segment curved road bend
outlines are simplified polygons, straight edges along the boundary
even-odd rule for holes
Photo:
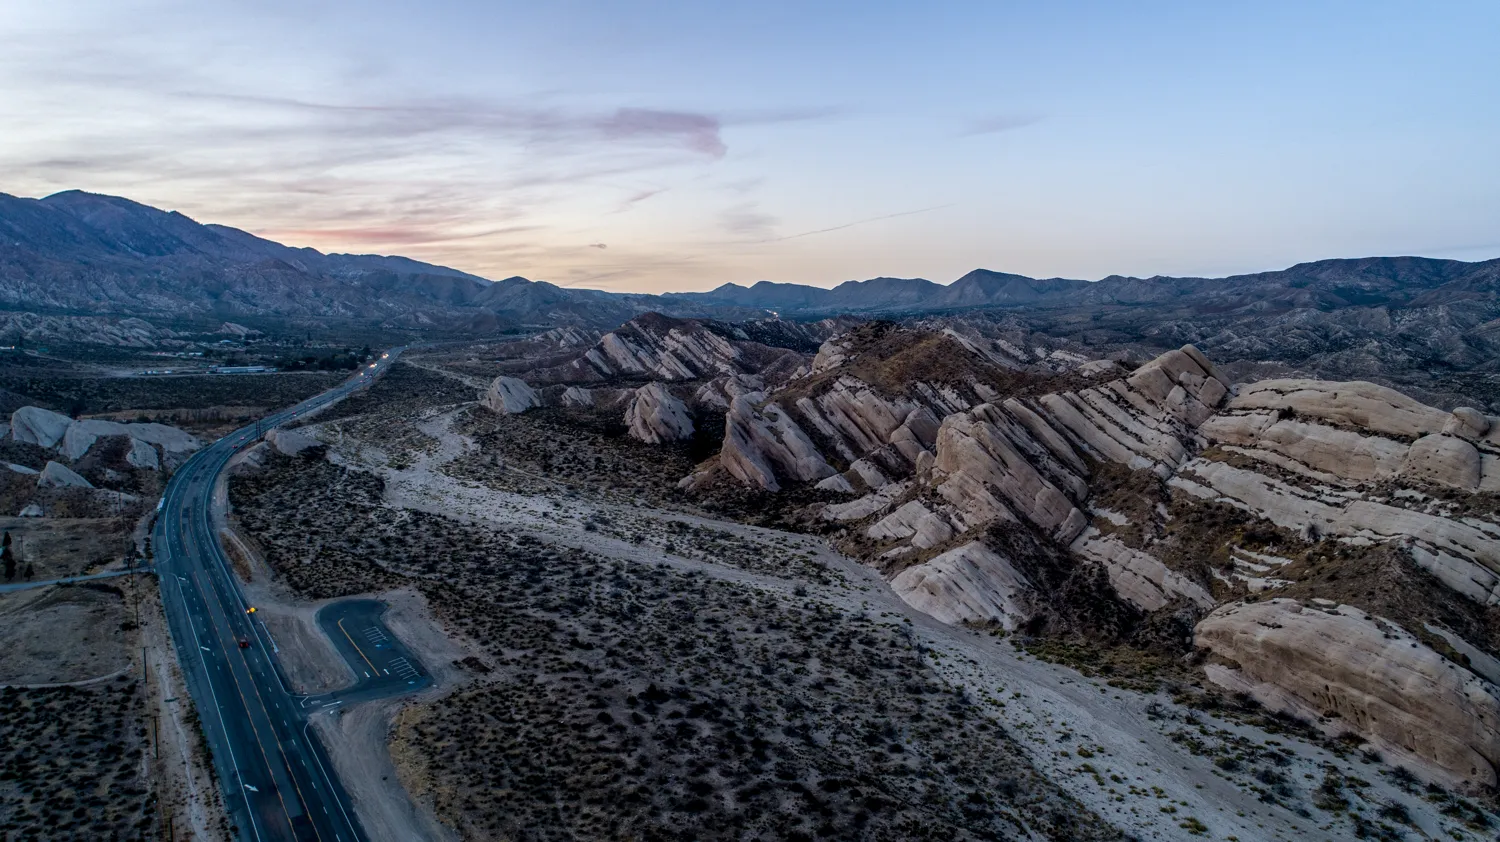
[[[231,824],[246,842],[365,842],[367,838],[321,744],[308,727],[306,699],[289,691],[269,637],[253,619],[210,520],[211,502],[216,481],[233,455],[258,440],[258,433],[307,414],[366,385],[396,361],[403,348],[395,348],[339,386],[228,435],[196,453],[172,476],[163,496],[152,538],[168,623],[224,794]],[[357,603],[345,627],[377,628],[379,613]],[[381,697],[418,688],[402,682],[377,682]],[[398,654],[426,682],[426,674],[403,647]],[[373,685],[357,698],[374,698]]]

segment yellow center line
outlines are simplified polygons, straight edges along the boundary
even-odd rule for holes
[[[355,649],[370,667],[373,672],[375,678],[379,676],[379,671],[362,650],[343,626],[343,621],[342,619],[337,622],[338,627]]]
[[[250,715],[251,709],[234,672],[232,661],[226,647],[225,662],[230,665],[230,671],[237,693],[240,697],[246,711],[248,721],[256,738],[256,743],[266,765],[268,774],[271,774],[273,787],[275,782],[272,766],[254,721],[254,717]],[[280,787],[276,785],[275,789],[290,831],[295,836],[296,831]],[[208,609],[208,600],[198,576],[198,571],[193,571],[191,577],[204,603],[205,609]],[[264,710],[264,703],[262,702],[263,709],[269,722],[269,713]],[[213,612],[209,611],[211,625]],[[222,635],[219,643],[223,646]],[[230,739],[227,732],[226,739]]]
[[[312,805],[302,792],[296,780],[296,776],[281,740],[276,740],[278,751],[282,758],[287,773],[307,814],[316,838],[321,842],[321,836],[318,832],[310,811]],[[257,686],[252,679],[251,685],[267,717],[269,723],[270,721],[269,710]],[[242,649],[240,653],[248,674],[251,670],[246,653]],[[274,721],[271,725],[274,738]]]

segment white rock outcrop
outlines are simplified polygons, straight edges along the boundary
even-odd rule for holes
[[[648,313],[601,337],[596,345],[585,354],[584,359],[601,375],[606,377],[622,375],[646,375],[669,381],[696,379],[713,374],[734,374],[742,352],[733,343],[695,323],[674,320]]]
[[[595,403],[594,395],[590,389],[577,386],[570,386],[564,390],[560,400],[565,407],[584,408],[593,407]]]
[[[10,424],[10,435],[15,441],[37,445],[44,448],[52,448],[62,441],[68,429],[73,423],[73,418],[34,406],[20,407],[12,414]]]
[[[541,405],[539,394],[521,379],[507,376],[501,376],[496,378],[479,400],[484,406],[499,414],[518,414]]]
[[[1154,611],[1164,607],[1175,597],[1184,597],[1205,611],[1215,604],[1210,594],[1201,586],[1184,576],[1166,567],[1164,563],[1150,554],[1132,548],[1114,538],[1100,536],[1091,528],[1072,544],[1072,549],[1082,557],[1103,566],[1115,591],[1125,600],[1146,611]]]
[[[1297,415],[1339,425],[1359,428],[1376,433],[1414,438],[1442,432],[1451,414],[1425,405],[1392,389],[1364,381],[1334,382],[1299,379],[1271,379],[1243,385],[1228,406],[1233,410],[1287,410]]]
[[[100,438],[124,436],[151,449],[160,446],[170,457],[182,457],[198,449],[200,444],[194,436],[180,429],[166,425],[153,423],[134,423],[128,424],[105,420],[79,420],[69,426],[57,450],[71,462],[80,459]],[[132,447],[141,459],[139,449]]]
[[[46,488],[90,488],[94,487],[88,480],[60,463],[53,461],[48,461],[38,477],[38,486]]]
[[[799,482],[814,481],[833,476],[837,473],[826,461],[808,436],[784,410],[774,402],[758,406],[759,392],[735,397],[726,416],[725,439],[719,459],[720,465],[732,476],[746,484],[773,491],[779,490],[778,475]]]
[[[637,390],[626,410],[624,420],[629,429],[630,436],[646,443],[657,444],[691,438],[694,432],[691,416],[685,404],[670,393],[662,383],[651,383]]]
[[[1337,729],[1353,729],[1390,754],[1413,763],[1445,783],[1474,782],[1493,787],[1500,758],[1500,704],[1494,685],[1447,659],[1395,625],[1349,606],[1329,607],[1306,606],[1287,598],[1255,603],[1230,603],[1207,615],[1196,627],[1196,642],[1239,666],[1209,666],[1209,678],[1231,689],[1247,691],[1265,706],[1313,718],[1336,713]]]
[[[892,589],[909,605],[947,624],[996,622],[1010,632],[1030,618],[1031,584],[1007,559],[980,543],[971,542],[904,570],[891,581]]]
[[[287,456],[297,456],[310,449],[322,446],[322,442],[298,429],[286,429],[277,427],[265,433],[265,441],[278,452]]]
[[[164,455],[169,468],[179,464],[200,447],[202,443],[190,433],[168,425],[153,423],[124,423],[100,419],[73,420],[67,416],[36,407],[23,407],[12,414],[11,433],[15,440],[57,450],[68,462],[80,459],[102,438],[121,436],[130,439],[126,460],[138,468],[160,469]]]
[[[868,537],[878,540],[909,539],[911,546],[921,549],[932,548],[947,541],[956,534],[952,524],[923,505],[920,501],[912,500],[903,505],[865,530]]]

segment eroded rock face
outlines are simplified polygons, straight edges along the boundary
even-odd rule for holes
[[[760,393],[751,393],[733,398],[726,419],[725,441],[719,458],[720,465],[732,476],[746,484],[773,491],[780,490],[778,475],[802,482],[823,479],[836,474],[803,430],[775,402],[757,406]]]
[[[1007,559],[980,543],[971,542],[904,570],[891,581],[892,588],[906,603],[942,622],[950,624],[996,622],[1009,632],[1030,618],[1031,583]]]
[[[562,404],[567,407],[592,407],[595,403],[594,395],[590,389],[570,385],[563,393],[561,397]]]
[[[1413,443],[1407,452],[1402,472],[1413,479],[1471,491],[1479,489],[1482,475],[1482,462],[1480,453],[1473,444],[1456,436],[1435,434],[1424,436]]]
[[[939,514],[935,513],[918,501],[911,500],[871,526],[866,533],[871,538],[879,540],[909,539],[912,546],[922,550],[943,544],[955,535],[952,524]]]
[[[167,425],[152,423],[135,423],[127,424],[104,420],[83,420],[75,422],[68,428],[58,449],[68,460],[75,461],[80,458],[101,438],[113,436],[125,436],[150,448],[159,446],[171,457],[182,457],[196,450],[200,445],[197,439],[184,431]]]
[[[673,395],[660,383],[651,383],[637,390],[626,411],[624,420],[629,429],[629,435],[643,442],[655,444],[692,438],[694,430],[691,416],[685,404]]]
[[[488,390],[480,397],[480,402],[492,411],[502,414],[518,414],[541,405],[540,395],[526,383],[518,378],[501,376],[493,381]]]
[[[1470,781],[1493,786],[1500,757],[1500,703],[1494,686],[1437,653],[1394,625],[1349,606],[1322,608],[1287,599],[1274,599],[1253,604],[1233,603],[1221,607],[1197,624],[1196,643],[1239,665],[1239,669],[1209,667],[1209,678],[1231,689],[1248,691],[1265,706],[1313,718],[1336,712],[1338,728],[1351,728],[1387,750],[1414,760],[1445,782]]]
[[[28,406],[16,410],[11,417],[11,437],[18,442],[33,444],[46,448],[53,448],[60,442],[73,422],[71,417],[37,407]]]
[[[1414,438],[1442,432],[1450,417],[1449,413],[1423,404],[1394,390],[1364,381],[1336,382],[1297,379],[1272,379],[1243,385],[1229,406],[1236,410],[1285,410],[1320,421],[1359,428],[1376,433]]]
[[[38,477],[38,486],[50,488],[90,488],[94,487],[88,480],[60,463],[53,461],[48,461]]]
[[[734,344],[697,323],[648,314],[604,335],[584,357],[601,376],[646,375],[669,381],[694,379],[713,374],[734,374],[741,351]]]

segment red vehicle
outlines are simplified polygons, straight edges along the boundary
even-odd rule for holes
[[[250,643],[247,639],[243,638],[238,638],[238,644],[239,648],[244,649],[250,648]]]

